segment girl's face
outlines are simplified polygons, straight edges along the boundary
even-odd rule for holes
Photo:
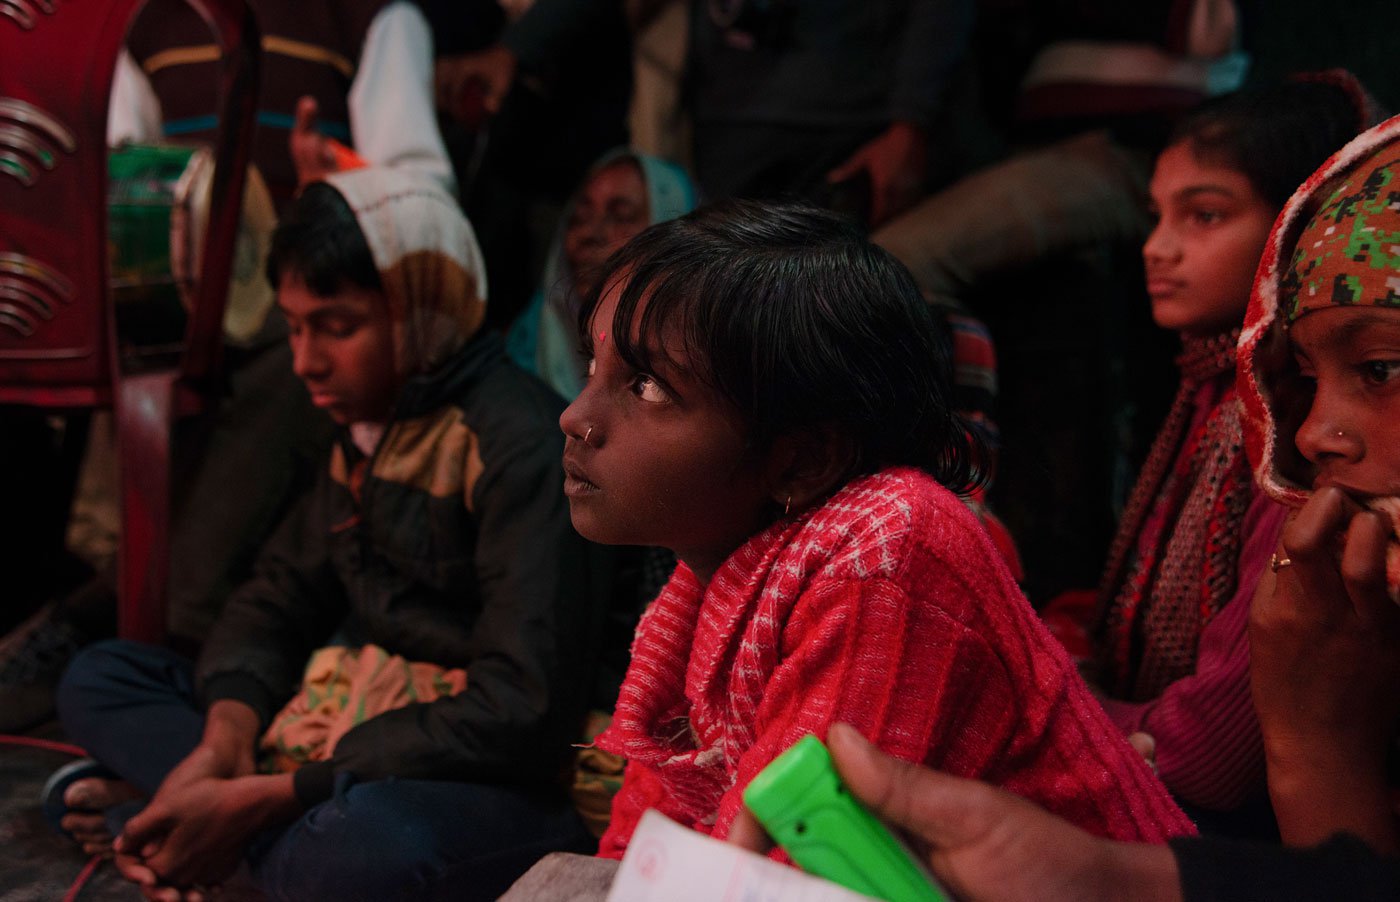
[[[623,159],[612,163],[593,173],[580,190],[567,221],[564,237],[564,253],[574,274],[574,290],[580,298],[592,289],[602,263],[615,251],[649,225],[649,216],[647,192],[639,166],[635,161]]]
[[[732,405],[699,380],[684,358],[678,340],[665,342],[673,363],[651,374],[635,371],[618,355],[611,329],[622,285],[615,281],[600,301],[590,325],[591,360],[587,385],[559,419],[567,441],[564,455],[565,487],[575,528],[588,539],[607,544],[655,545],[671,549],[706,583],[720,563],[771,519],[772,502],[767,486],[765,457],[747,447],[745,432]]]
[[[1371,496],[1400,495],[1400,310],[1372,306],[1324,308],[1300,317],[1289,330],[1290,344],[1303,377],[1315,387],[1308,414],[1296,434],[1295,445],[1315,469],[1315,487],[1334,485],[1361,500]]]
[[[1241,324],[1255,271],[1278,210],[1256,193],[1246,176],[1235,170],[1202,163],[1187,142],[1168,147],[1158,158],[1150,186],[1152,205],[1159,219],[1143,248],[1148,290],[1155,322],[1162,328],[1204,336],[1226,331]]]

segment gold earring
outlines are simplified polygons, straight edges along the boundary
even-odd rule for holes
[[[791,493],[789,494],[786,499],[784,507],[784,517],[789,516],[791,507],[792,499]]]

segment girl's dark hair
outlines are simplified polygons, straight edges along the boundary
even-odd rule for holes
[[[296,273],[314,295],[324,297],[334,294],[347,282],[365,289],[382,291],[382,283],[364,235],[354,214],[340,192],[326,182],[309,184],[284,212],[272,237],[266,270],[267,276],[274,288],[279,287],[283,273]]]
[[[1367,126],[1367,96],[1356,81],[1335,73],[1320,73],[1264,87],[1242,90],[1206,101],[1181,120],[1173,131],[1167,145],[1188,143],[1193,153],[1202,160],[1244,173],[1261,197],[1280,209],[1296,189],[1332,154]]]
[[[951,406],[950,343],[904,266],[884,250],[869,243],[856,225],[830,212],[804,205],[776,205],[733,200],[702,207],[684,217],[649,227],[614,254],[580,312],[581,339],[590,347],[590,321],[602,295],[612,284],[623,283],[611,330],[620,357],[639,371],[656,372],[660,354],[680,340],[689,370],[735,405],[754,447],[766,449],[777,436],[833,426],[852,441],[857,452],[848,478],[897,464],[921,467],[955,492],[976,485],[973,439]]]

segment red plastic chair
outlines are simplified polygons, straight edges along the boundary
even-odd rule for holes
[[[107,116],[113,71],[129,25],[146,0],[0,0],[0,402],[66,410],[112,406],[115,410],[122,500],[122,543],[119,557],[118,630],[124,637],[157,642],[164,638],[169,539],[170,434],[174,416],[196,411],[209,402],[220,362],[223,314],[251,142],[260,48],[256,23],[244,0],[188,0],[209,24],[222,51],[222,113],[203,270],[178,363],[132,375],[123,372],[117,355],[107,247]]]

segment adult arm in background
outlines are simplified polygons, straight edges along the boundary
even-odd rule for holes
[[[928,170],[929,132],[944,101],[952,71],[967,53],[977,8],[972,0],[911,0],[898,54],[894,84],[889,101],[890,126],[857,150],[849,159],[829,172],[827,178],[832,183],[844,181],[865,170],[871,183],[870,225],[877,226],[911,206],[923,194]]]
[[[1266,750],[1270,793],[1283,840],[1290,845],[1313,845],[1337,831],[1348,831],[1387,855],[1400,851],[1400,839],[1386,775],[1386,755],[1393,743],[1400,710],[1400,610],[1390,598],[1386,578],[1386,548],[1394,533],[1379,513],[1362,510],[1338,488],[1320,488],[1285,525],[1278,555],[1293,562],[1277,571],[1271,591],[1260,591],[1251,612],[1252,688]]]
[[[428,22],[419,8],[406,0],[387,5],[374,18],[367,32],[347,99],[351,133],[356,153],[370,164],[420,172],[455,196],[456,179],[438,126],[434,107],[433,42]],[[301,97],[288,145],[302,186],[337,169],[326,138],[313,128],[316,111],[313,98]]]
[[[1145,731],[1155,741],[1154,763],[1162,780],[1177,797],[1204,808],[1223,811],[1239,807],[1253,790],[1262,789],[1265,771],[1263,745],[1250,691],[1248,629],[1250,605],[1280,535],[1287,509],[1258,493],[1247,510],[1241,526],[1244,539],[1240,552],[1235,596],[1208,623],[1201,635],[1195,672],[1171,684],[1154,700],[1138,703],[1101,699],[1111,719],[1127,734]]]
[[[489,116],[497,113],[513,85],[518,74],[535,72],[550,65],[570,41],[602,24],[617,7],[617,0],[537,0],[518,20],[508,25],[499,43],[480,51],[441,59],[436,66],[437,107],[459,118],[464,118],[464,99],[472,85],[479,85],[484,112]]]

